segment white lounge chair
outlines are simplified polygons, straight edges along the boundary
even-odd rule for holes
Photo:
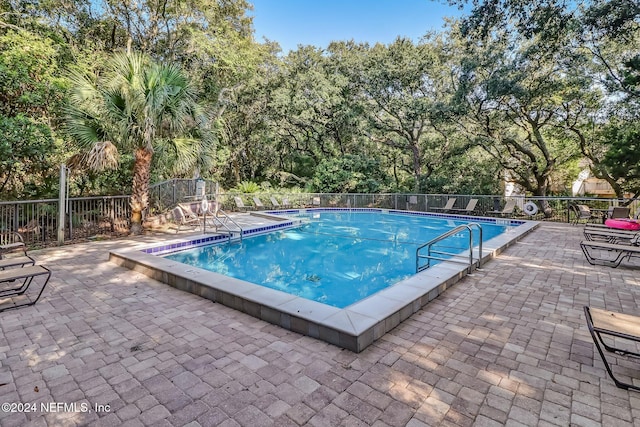
[[[271,195],[270,200],[272,207],[276,209],[281,207],[281,206],[277,200],[273,195],[272,197]]]
[[[487,212],[488,214],[504,216],[513,214],[516,204],[516,200],[512,199],[508,200],[502,210],[495,210]]]
[[[253,201],[256,207],[256,209],[260,209],[261,210],[265,209],[265,207],[260,198],[256,196],[254,196],[253,199]]]
[[[176,229],[176,233],[181,230],[183,226],[195,226],[199,227],[201,223],[200,219],[197,215],[193,214],[187,214],[181,206],[176,206],[172,211],[173,218],[177,226]]]
[[[448,209],[452,212],[459,213],[465,213],[470,214],[474,212],[476,208],[477,202],[478,204],[478,199],[470,199],[466,207],[461,209],[459,208],[452,208]]]
[[[441,211],[446,212],[453,209],[453,205],[454,206],[457,199],[455,198],[449,198],[447,201],[447,202],[444,207],[436,207],[430,208],[437,211]]]
[[[241,197],[237,196],[233,197],[236,208],[240,211],[246,211],[250,209],[252,209],[252,207],[246,206],[245,205]]]

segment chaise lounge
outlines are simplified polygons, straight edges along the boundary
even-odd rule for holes
[[[591,265],[595,265],[599,264],[616,268],[626,257],[628,260],[633,256],[640,256],[640,246],[632,244],[611,243],[607,242],[585,240],[580,243],[581,248],[587,260]],[[606,257],[597,256],[602,253],[610,254],[612,256]]]
[[[515,209],[516,205],[516,200],[512,199],[508,200],[502,210],[498,210],[488,211],[487,214],[494,215],[498,215],[503,216],[508,215],[512,215]]]
[[[640,239],[640,232],[631,230],[616,229],[610,228],[584,227],[583,233],[586,239],[592,241],[602,241],[610,243],[621,243],[634,244],[633,242]]]
[[[434,207],[430,209],[434,209],[432,210],[447,212],[453,209],[453,205],[454,206],[457,199],[455,198],[449,198],[447,201],[447,202],[444,207]]]
[[[12,309],[15,309],[36,304],[40,298],[50,278],[51,274],[50,270],[42,266],[38,265],[24,266],[27,264],[23,264],[21,268],[6,268],[0,271],[0,298],[3,302],[0,305],[0,312]],[[42,277],[44,281],[35,299],[30,298],[26,293],[36,277]],[[10,301],[4,302],[5,299],[10,299]]]
[[[8,232],[0,232],[0,259],[4,258],[7,254],[19,251],[23,252],[26,257],[27,251],[26,245],[23,238],[21,234],[16,232]]]
[[[454,213],[465,214],[470,214],[474,212],[476,208],[477,202],[478,204],[478,199],[470,199],[466,207],[464,208],[452,208],[448,210],[452,212]]]
[[[585,306],[584,310],[589,331],[609,375],[614,381],[617,387],[625,389],[632,389],[640,392],[640,387],[629,383],[622,382],[615,377],[611,366],[606,358],[603,350],[620,355],[640,357],[639,353],[629,350],[621,349],[605,343],[603,336],[608,336],[617,342],[621,339],[636,342],[640,342],[640,317],[593,308]]]

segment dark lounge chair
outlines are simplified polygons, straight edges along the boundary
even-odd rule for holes
[[[0,270],[0,301],[3,301],[0,305],[0,312],[32,305],[36,304],[43,292],[50,278],[51,274],[50,270],[40,265],[24,266],[23,264],[22,268],[11,268]],[[42,285],[35,299],[27,294],[28,289],[37,277],[42,277],[43,281]]]
[[[26,257],[27,254],[27,248],[22,235],[16,232],[4,232],[0,231],[0,259],[4,258],[7,254],[19,251],[23,252]]]
[[[608,352],[624,356],[629,356],[640,357],[639,353],[630,350],[613,347],[613,341],[621,338],[625,340],[636,342],[640,342],[640,317],[593,308],[585,306],[584,310],[589,331],[609,375],[614,381],[617,387],[625,389],[629,389],[640,391],[640,387],[630,383],[623,382],[614,376],[612,368],[605,356],[604,349]],[[612,343],[611,346],[604,341],[603,336],[609,336]]]
[[[640,256],[640,246],[633,244],[610,243],[606,242],[585,240],[580,243],[583,252],[588,262],[592,265],[600,264],[617,268],[625,258],[629,259],[634,256]],[[606,257],[602,257],[603,254],[610,255]]]

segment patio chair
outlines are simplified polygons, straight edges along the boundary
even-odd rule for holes
[[[478,199],[470,199],[466,207],[464,208],[453,208],[449,209],[451,212],[467,214],[470,214],[474,212],[476,208],[477,202],[478,204]]]
[[[626,207],[613,207],[610,211],[609,218],[613,219],[620,218],[629,218],[630,216],[630,208]]]
[[[281,206],[277,200],[274,196],[271,196],[270,199],[271,204],[273,208],[277,209],[281,207]]]
[[[265,209],[265,207],[260,198],[256,196],[254,196],[253,199],[256,209],[263,210]]]
[[[585,240],[580,243],[581,248],[587,260],[592,265],[596,265],[598,264],[617,268],[626,257],[628,260],[632,257],[640,256],[640,247],[631,240],[631,244],[613,243]],[[601,254],[608,254],[608,257],[597,256]]]
[[[290,208],[291,206],[291,204],[287,196],[282,198],[282,202],[281,204],[283,208]]]
[[[502,210],[495,210],[487,212],[487,214],[504,216],[508,215],[512,215],[515,209],[516,204],[516,200],[512,199],[508,200]]]
[[[449,198],[447,202],[444,207],[437,207],[431,208],[434,210],[446,212],[453,209],[453,205],[454,206],[457,199],[455,198]]]
[[[588,328],[595,345],[609,375],[613,380],[617,387],[624,389],[630,389],[640,391],[640,387],[632,384],[623,382],[619,380],[614,376],[612,368],[605,356],[604,349],[608,352],[623,356],[629,356],[640,357],[640,354],[634,351],[612,346],[623,344],[625,340],[633,342],[640,342],[640,317],[631,315],[592,308],[585,306],[584,310]],[[609,336],[611,343],[607,345],[602,336]]]
[[[22,251],[26,257],[27,255],[27,248],[23,238],[21,234],[17,232],[9,231],[0,232],[0,259],[3,259],[7,254],[15,252]]]
[[[577,204],[575,205],[570,205],[570,208],[574,215],[573,219],[571,223],[574,225],[578,224],[582,220],[586,220],[585,222],[587,223],[591,221],[602,220],[602,215],[596,212],[592,212],[589,206],[582,204]]]
[[[21,268],[4,269],[0,271],[0,300],[11,300],[4,303],[0,304],[0,312],[32,305],[36,304],[43,292],[50,278],[51,274],[50,270],[40,265],[34,265]],[[44,281],[35,299],[26,295],[29,288],[36,278],[42,276]]]

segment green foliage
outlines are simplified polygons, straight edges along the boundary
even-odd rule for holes
[[[23,115],[11,117],[0,116],[0,199],[16,199],[26,197],[51,197],[53,184],[55,184],[58,170],[54,154],[57,150],[49,127]]]
[[[609,148],[598,166],[607,172],[610,177],[618,183],[623,193],[630,193],[637,197],[640,192],[640,127],[637,123],[625,124],[612,123],[602,128],[597,134],[597,137],[601,143]]]
[[[254,182],[250,181],[242,181],[228,191],[240,193],[258,193],[262,191],[262,187],[258,184]]]
[[[74,167],[91,147],[94,166],[121,157],[117,168],[99,173],[75,167],[71,191],[82,194],[131,192],[136,149],[152,150],[151,179],[199,176],[221,180],[222,185],[243,192],[261,191],[256,182],[269,182],[275,186],[297,186],[319,191],[415,191],[475,193],[499,192],[505,172],[533,194],[548,194],[573,175],[579,153],[592,161],[594,171],[612,184],[618,193],[637,190],[636,126],[640,96],[640,6],[633,0],[588,0],[579,4],[565,0],[472,0],[472,13],[463,19],[461,30],[453,21],[447,33],[428,35],[418,43],[401,38],[385,46],[336,41],[325,48],[305,45],[281,58],[275,43],[255,43],[248,0],[195,0],[191,2],[74,2],[51,0],[38,3],[0,2],[0,186],[0,197],[41,196],[53,192],[58,164],[70,156]],[[129,49],[146,54],[136,65],[112,54]],[[68,89],[73,94],[67,129],[60,129]],[[72,86],[61,72],[70,63],[75,72]],[[182,101],[164,103],[177,95]]]
[[[381,168],[378,160],[355,155],[345,155],[347,156],[337,158],[325,159],[320,162],[310,183],[310,188],[312,192],[345,193],[370,193],[383,192],[388,189],[390,182],[388,175]]]
[[[58,111],[64,99],[63,95],[67,85],[66,80],[58,76],[59,71],[58,62],[58,47],[49,39],[37,36],[25,31],[9,31],[5,34],[0,36],[0,114],[7,116],[13,116],[20,113],[35,116],[50,116]]]
[[[94,169],[102,170],[115,164],[114,158],[119,152],[132,153],[137,149],[148,149],[171,159],[173,168],[177,171],[191,171],[195,168],[209,169],[212,160],[214,141],[208,127],[208,119],[197,102],[195,90],[184,73],[177,66],[156,64],[142,54],[116,54],[111,59],[107,73],[101,79],[85,73],[75,72],[70,76],[74,87],[67,112],[67,130],[83,146],[89,150],[87,159]]]
[[[466,156],[452,157],[446,161],[429,177],[420,182],[420,192],[446,194],[501,194],[500,181],[502,169],[488,154],[476,148],[468,151]]]

